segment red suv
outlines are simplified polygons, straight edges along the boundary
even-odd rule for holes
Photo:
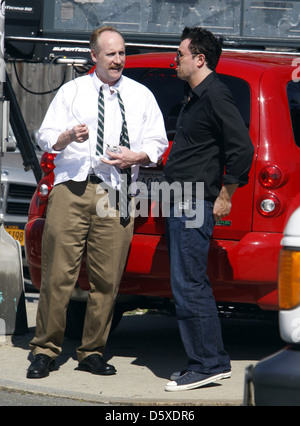
[[[221,78],[230,88],[249,131],[255,150],[255,154],[248,185],[237,190],[233,197],[233,207],[229,216],[216,224],[211,242],[208,270],[216,300],[222,303],[256,305],[263,309],[277,310],[277,272],[280,243],[285,225],[292,213],[300,204],[300,83],[298,77],[300,60],[288,54],[224,51],[217,68]],[[129,299],[137,308],[147,300],[169,300],[172,296],[170,286],[168,257],[164,229],[164,219],[153,214],[155,207],[149,204],[149,216],[136,218],[135,231],[127,264],[120,288],[120,295],[130,295]],[[167,131],[171,145],[175,129],[175,125],[185,94],[185,83],[176,77],[174,53],[151,53],[127,56],[125,74],[149,87],[156,97],[164,116]],[[47,199],[53,183],[53,155],[44,153],[41,164],[44,175],[32,199],[26,231],[26,254],[34,287],[40,288],[41,242],[47,205]],[[76,313],[71,322],[76,318],[79,307],[84,309],[85,303],[77,303],[85,293],[80,290],[89,290],[84,260],[71,306]],[[140,179],[149,184],[159,178],[163,164],[156,169],[141,169]],[[130,305],[122,305],[124,309],[130,309]],[[167,151],[162,162],[164,163],[167,156]],[[125,297],[119,296],[120,301]]]

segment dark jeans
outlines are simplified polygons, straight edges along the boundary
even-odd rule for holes
[[[193,219],[189,218],[183,214],[179,217],[175,217],[173,205],[170,211],[170,217],[166,218],[166,230],[170,261],[172,293],[174,297],[178,324],[181,336],[188,358],[188,369],[202,373],[218,373],[230,370],[230,362],[228,354],[224,350],[220,323],[215,301],[207,274],[207,262],[210,238],[214,227],[213,206],[211,202],[202,201],[204,212],[203,226],[196,228],[186,226],[186,222]]]

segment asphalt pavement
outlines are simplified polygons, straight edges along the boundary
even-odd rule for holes
[[[285,346],[279,337],[278,326],[273,320],[249,320],[228,318],[222,319],[222,324],[225,348],[230,353],[232,368],[232,378],[219,381],[212,385],[188,391],[174,392],[167,392],[163,389],[172,372],[184,368],[186,359],[179,335],[175,318],[155,312],[139,314],[139,313],[125,315],[116,330],[111,334],[105,354],[105,359],[117,369],[117,374],[113,376],[99,376],[77,370],[76,348],[81,342],[65,338],[62,354],[56,361],[57,369],[44,379],[26,379],[26,372],[30,362],[29,342],[34,334],[38,294],[26,294],[26,310],[29,330],[27,334],[19,336],[2,336],[0,343],[0,389],[24,392],[52,397],[64,397],[76,400],[118,406],[243,406],[245,368]]]

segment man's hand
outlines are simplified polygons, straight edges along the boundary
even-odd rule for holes
[[[85,141],[89,138],[89,132],[88,128],[85,124],[81,124],[73,127],[74,128],[70,131],[70,135],[72,140],[73,141],[81,143]]]
[[[65,148],[72,142],[76,142],[81,143],[86,141],[89,137],[89,131],[88,127],[84,124],[80,124],[75,126],[70,130],[68,130],[64,132],[59,136],[57,141],[53,148],[54,149],[58,151],[59,151]]]
[[[213,211],[214,219],[216,222],[220,220],[224,217],[228,216],[231,210],[231,198],[238,186],[238,184],[233,184],[229,185],[223,186],[218,197],[215,201]]]
[[[137,164],[146,164],[150,162],[150,160],[147,154],[143,152],[135,153],[137,152],[132,151],[126,147],[120,145],[120,152],[114,152],[107,150],[106,153],[110,158],[110,159],[103,157],[102,160],[105,163],[123,169],[130,167]]]

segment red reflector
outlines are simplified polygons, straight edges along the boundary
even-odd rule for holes
[[[265,188],[271,189],[279,187],[282,182],[282,173],[278,167],[274,166],[265,166],[260,172],[259,177],[259,181],[261,185]]]
[[[56,156],[56,154],[52,154],[45,152],[44,153],[41,158],[41,163],[40,161],[42,172],[46,175],[53,171],[55,167],[54,160]]]

